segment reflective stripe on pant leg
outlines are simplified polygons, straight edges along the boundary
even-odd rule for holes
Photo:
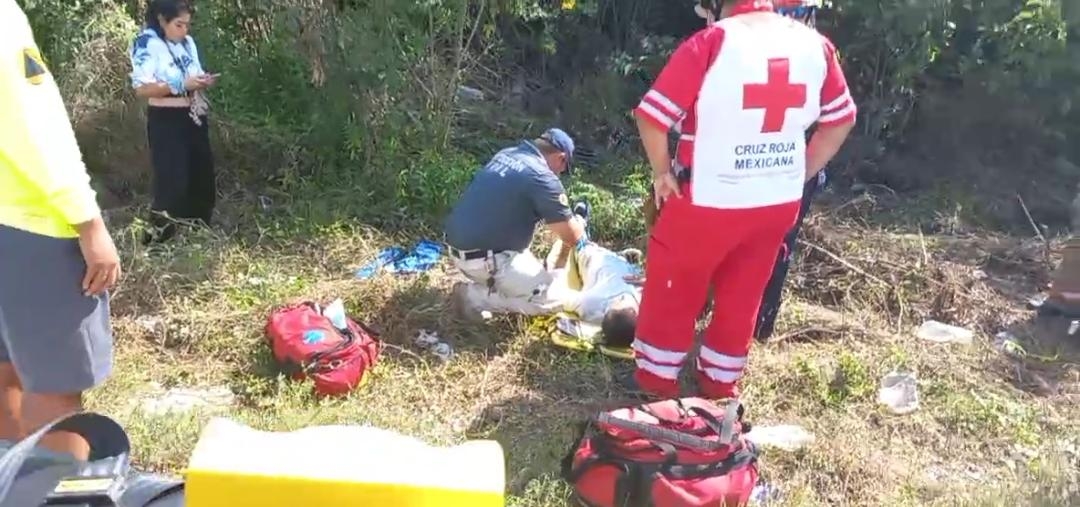
[[[663,379],[677,382],[679,371],[688,353],[674,350],[667,350],[654,347],[646,343],[639,338],[635,340],[632,346],[637,367]]]
[[[741,379],[747,362],[747,356],[732,356],[720,353],[708,347],[703,346],[697,361],[697,369],[706,377],[714,382],[727,383],[734,383]]]

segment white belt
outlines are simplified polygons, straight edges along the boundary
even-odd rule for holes
[[[187,97],[154,97],[148,99],[148,105],[156,107],[163,107],[186,108],[191,106],[191,99]]]

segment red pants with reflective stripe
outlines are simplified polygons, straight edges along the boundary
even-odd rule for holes
[[[752,209],[720,209],[695,206],[690,202],[689,185],[683,185],[683,198],[674,198],[666,202],[652,230],[647,252],[646,275],[634,346],[637,369],[635,377],[640,388],[663,397],[679,397],[678,373],[694,340],[696,321],[705,304],[710,286],[714,294],[713,316],[706,332],[696,368],[702,395],[713,398],[733,396],[744,370],[761,299],[785,235],[795,223],[799,211],[800,201]]]

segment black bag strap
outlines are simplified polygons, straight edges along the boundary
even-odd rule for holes
[[[44,426],[11,447],[0,459],[0,502],[5,499],[27,460],[45,435],[52,431],[63,431],[78,434],[88,442],[90,449],[89,462],[109,458],[126,457],[130,451],[130,442],[126,433],[120,425],[113,420],[103,415],[86,412],[80,412],[63,416]]]
[[[723,420],[718,420],[713,414],[706,410],[699,407],[693,407],[689,410],[694,414],[704,420],[706,425],[718,435],[720,442],[726,445],[730,445],[734,440],[735,436],[735,422],[741,422],[744,412],[744,408],[738,400],[732,400],[726,405]]]
[[[358,339],[348,326],[344,329],[339,329],[330,322],[330,319],[322,314],[320,305],[311,301],[305,301],[303,304],[330,323],[330,327],[342,336],[343,340],[329,349],[312,354],[311,358],[307,365],[303,366],[302,371],[307,374],[311,374],[317,370],[327,368],[327,365],[323,365],[319,364],[323,358],[339,352],[351,346]],[[346,319],[356,324],[374,340],[378,341],[380,338],[380,333],[365,323],[346,314]],[[333,365],[328,369],[334,369]]]
[[[740,449],[727,456],[723,461],[717,463],[701,465],[674,465],[664,468],[663,474],[670,478],[683,480],[706,477],[713,477],[726,475],[733,471],[747,466],[757,461],[759,454],[759,449],[748,441]]]

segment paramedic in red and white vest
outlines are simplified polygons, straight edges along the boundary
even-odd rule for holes
[[[701,395],[711,398],[736,397],[746,363],[760,301],[784,236],[796,222],[805,181],[815,176],[838,151],[854,124],[856,109],[831,41],[810,27],[776,13],[770,0],[730,0],[718,10],[719,20],[682,42],[634,112],[652,171],[657,206],[663,208],[651,232],[647,255],[646,278],[634,347],[637,369],[634,377],[640,389],[666,398],[680,395],[677,377],[694,338],[696,319],[712,286],[715,310],[696,365]],[[680,140],[673,168],[667,141],[668,131],[681,122]],[[817,127],[808,144],[804,134],[815,122]]]

